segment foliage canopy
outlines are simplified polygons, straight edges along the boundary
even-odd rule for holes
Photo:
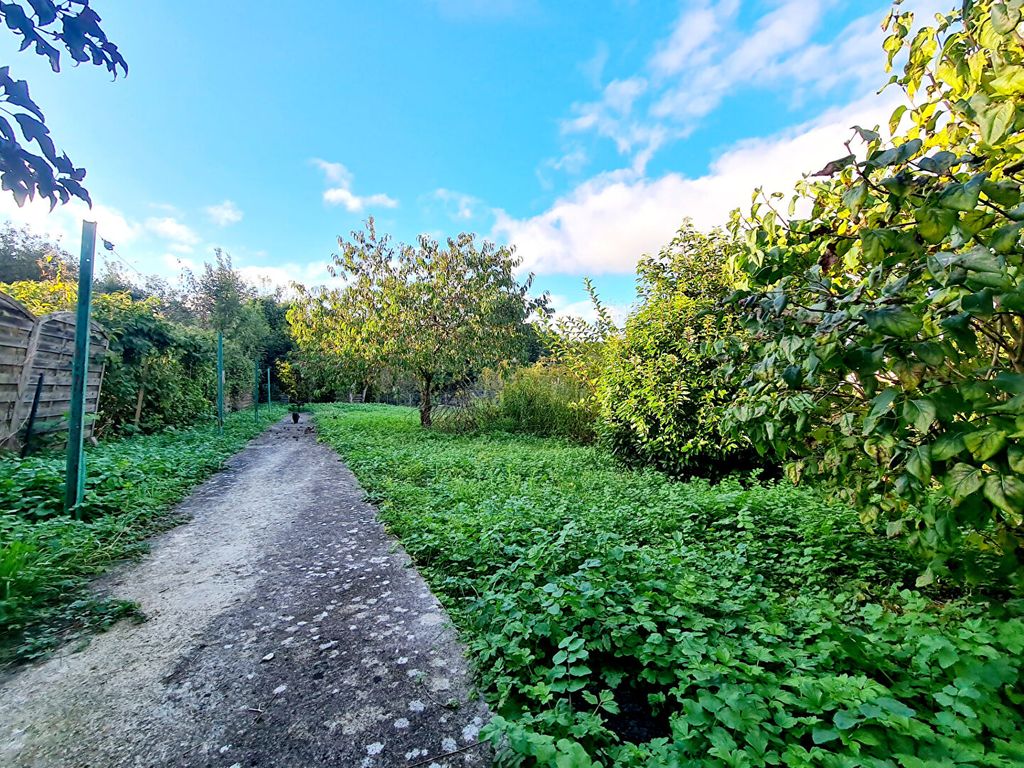
[[[889,63],[902,56],[905,66],[890,80],[908,96],[890,119],[891,142],[859,126],[844,155],[801,184],[787,217],[777,209],[774,196],[757,198],[748,216],[736,216],[731,227],[744,246],[732,261],[741,289],[733,298],[748,319],[755,363],[744,388],[750,396],[730,414],[734,430],[788,459],[791,477],[827,480],[862,511],[866,523],[883,525],[892,535],[904,532],[932,561],[923,581],[952,568],[982,580],[994,570],[1019,573],[1024,556],[1024,258],[1020,240],[1024,219],[1021,189],[1024,166],[1024,39],[1021,35],[1022,1],[974,0],[918,29],[912,15],[895,7],[884,22]]]
[[[443,384],[462,381],[475,372],[524,355],[528,338],[524,325],[530,313],[544,302],[528,296],[532,278],[520,282],[515,274],[520,262],[509,248],[485,241],[479,245],[474,235],[463,233],[442,243],[422,234],[415,246],[396,243],[387,235],[378,235],[372,217],[363,231],[354,231],[349,240],[339,238],[340,252],[333,257],[333,269],[345,282],[344,288],[304,291],[288,314],[296,339],[303,351],[338,360],[362,378],[384,367],[405,372],[419,380],[422,425],[431,425],[432,394]]]
[[[52,208],[59,202],[67,203],[73,195],[92,205],[89,195],[82,183],[86,174],[85,169],[76,167],[65,153],[59,154],[46,126],[43,112],[30,96],[27,81],[12,78],[9,66],[0,67],[0,101],[18,126],[17,132],[6,117],[0,115],[0,186],[13,194],[19,206],[38,195],[49,200]],[[101,18],[89,4],[89,0],[10,0],[0,3],[0,19],[12,33],[21,38],[21,50],[33,49],[35,53],[47,58],[53,71],[60,72],[61,46],[76,64],[89,63],[103,67],[116,78],[119,72],[127,76],[128,66],[117,46],[109,40],[100,25]],[[35,141],[38,155],[25,147]],[[18,131],[23,138],[19,143]]]

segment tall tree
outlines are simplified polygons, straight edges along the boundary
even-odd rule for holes
[[[230,333],[242,320],[245,303],[255,297],[255,293],[233,266],[231,256],[219,248],[214,251],[214,263],[205,263],[201,274],[197,275],[190,272],[185,273],[185,303],[198,320],[207,327],[225,334]]]
[[[18,125],[18,133],[6,117],[0,116],[0,186],[13,194],[19,206],[38,195],[49,200],[52,208],[59,202],[67,203],[73,195],[91,204],[91,199],[82,182],[86,174],[85,169],[76,167],[65,153],[59,154],[45,124],[45,117],[39,106],[30,98],[27,81],[12,78],[8,65],[0,68],[0,101],[4,111]],[[21,50],[32,48],[36,54],[47,57],[53,72],[60,72],[61,52],[54,44],[62,46],[76,63],[91,63],[104,67],[116,78],[120,71],[127,75],[127,64],[114,43],[110,42],[100,25],[101,18],[89,5],[90,0],[11,0],[0,3],[0,18],[13,33],[21,38]],[[25,147],[34,141],[38,149],[38,155]]]
[[[372,217],[364,230],[353,232],[349,241],[339,237],[340,253],[333,257],[333,270],[347,281],[345,288],[303,294],[288,314],[300,347],[331,348],[338,356],[348,356],[362,362],[369,369],[387,367],[415,377],[419,383],[421,425],[431,426],[432,396],[446,383],[463,380],[487,366],[522,356],[526,350],[525,320],[545,299],[530,299],[531,276],[521,283],[514,274],[520,263],[510,248],[476,240],[475,235],[463,233],[443,244],[422,234],[414,246],[395,243],[386,235],[378,236]]]
[[[35,281],[55,277],[58,271],[67,276],[77,276],[77,265],[72,257],[58,244],[36,234],[26,227],[17,227],[7,221],[0,229],[0,282],[7,283],[22,281]]]

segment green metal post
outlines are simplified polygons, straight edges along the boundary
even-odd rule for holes
[[[224,374],[223,349],[223,334],[218,331],[217,348],[217,408],[218,428],[219,432],[223,433],[224,415],[224,385],[225,381]]]
[[[84,221],[82,231],[79,283],[76,313],[75,348],[72,366],[71,397],[67,451],[64,508],[67,514],[83,501],[85,480],[84,444],[86,392],[88,381],[91,297],[96,233],[96,223]]]
[[[254,389],[253,394],[254,416],[254,421],[258,426],[259,420],[259,392],[260,374],[258,362],[254,362]]]
[[[271,370],[269,366],[267,369],[267,403],[268,409],[271,405]]]

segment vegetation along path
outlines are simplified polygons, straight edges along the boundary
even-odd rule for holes
[[[482,765],[487,759],[475,744],[486,710],[468,692],[465,661],[444,613],[404,554],[386,534],[354,477],[304,423],[280,423],[255,440],[183,503],[179,510],[195,519],[157,539],[147,560],[112,575],[102,587],[140,604],[149,621],[138,624],[121,623],[80,652],[61,654],[40,665],[24,669],[0,685],[0,764],[7,766],[279,766],[337,766]]]

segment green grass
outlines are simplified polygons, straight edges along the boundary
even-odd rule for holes
[[[102,629],[124,616],[138,615],[131,603],[94,597],[88,589],[89,580],[120,560],[143,553],[147,536],[181,522],[166,512],[219,467],[248,440],[285,415],[287,409],[278,407],[261,411],[261,424],[255,424],[251,411],[228,415],[222,436],[213,423],[101,444],[86,451],[87,486],[79,520],[62,513],[64,455],[51,454],[19,459],[11,457],[0,458],[0,666],[40,657],[63,641],[89,630]]]
[[[476,663],[482,689],[497,717],[486,733],[507,746],[502,762],[509,765],[603,766],[891,766],[895,768],[1023,765],[1024,716],[1024,606],[1008,599],[920,592],[912,587],[918,567],[898,543],[866,534],[853,511],[829,504],[810,490],[751,482],[673,482],[655,471],[627,471],[600,449],[501,433],[467,436],[420,430],[412,410],[383,406],[324,406],[314,412],[320,436],[343,455],[453,617]]]

